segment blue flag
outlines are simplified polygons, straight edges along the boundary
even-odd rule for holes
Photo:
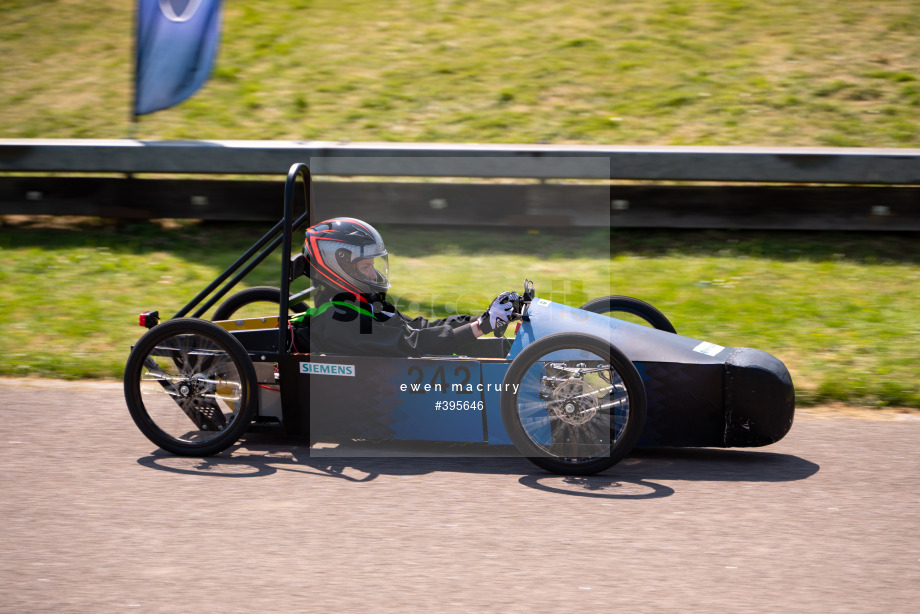
[[[210,76],[220,36],[221,14],[220,0],[139,0],[137,20],[137,48],[134,115],[142,115],[173,106],[193,95]]]

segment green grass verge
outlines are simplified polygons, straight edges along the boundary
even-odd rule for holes
[[[529,232],[513,235],[499,231],[389,227],[383,229],[390,250],[394,294],[400,307],[413,314],[478,313],[499,290],[519,289],[525,276],[535,280],[539,295],[574,306],[606,294],[627,294],[647,300],[663,311],[682,334],[728,346],[746,346],[766,350],[787,363],[793,375],[800,405],[834,401],[866,406],[920,407],[920,302],[920,245],[912,236],[886,235],[732,232],[573,231],[564,233]],[[152,308],[170,317],[251,244],[262,231],[244,224],[190,223],[168,230],[152,224],[116,225],[96,221],[59,228],[0,227],[0,376],[120,377],[130,345],[140,336],[135,314]],[[249,285],[277,284],[277,258],[254,271]]]
[[[920,13],[916,0],[811,0],[627,0],[616,2],[409,0],[227,0],[221,49],[213,77],[199,93],[177,107],[142,118],[137,135],[143,138],[192,139],[293,139],[370,141],[513,142],[733,145],[803,145],[920,147]],[[0,0],[0,137],[122,138],[128,134],[132,89],[133,3],[122,0],[73,1]]]

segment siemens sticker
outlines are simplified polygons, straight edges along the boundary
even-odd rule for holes
[[[331,364],[300,362],[300,374],[323,375],[346,376],[355,376],[355,365]]]

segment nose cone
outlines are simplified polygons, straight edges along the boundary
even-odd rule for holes
[[[780,440],[790,429],[793,421],[795,400],[793,383],[788,370],[782,362],[767,352],[748,348],[736,348],[725,362],[724,395],[726,428],[725,433],[725,445],[729,447],[752,447],[768,445]]]

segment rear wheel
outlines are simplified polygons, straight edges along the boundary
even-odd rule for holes
[[[253,317],[264,316],[268,313],[277,313],[281,298],[281,289],[270,286],[256,286],[239,291],[227,298],[215,311],[212,319],[216,321],[221,320],[228,320],[234,317]],[[289,311],[297,313],[304,312],[308,306],[306,302],[302,301],[289,306]],[[258,308],[250,307],[257,304]],[[273,305],[275,310],[270,310]]]
[[[557,474],[590,475],[613,466],[628,454],[639,438],[646,416],[646,399],[644,385],[636,368],[622,353],[608,342],[596,337],[579,333],[561,333],[542,338],[526,347],[512,362],[503,381],[501,400],[502,417],[506,430],[520,452],[535,464]]]
[[[204,456],[215,454],[234,444],[250,424],[257,402],[255,370],[244,348],[232,335],[213,323],[195,318],[178,318],[159,324],[147,332],[134,347],[127,362],[124,379],[125,398],[131,415],[141,432],[162,449],[179,455]]]
[[[582,305],[580,309],[600,314],[627,313],[637,317],[659,330],[676,333],[676,329],[662,312],[647,302],[629,296],[610,296],[594,299]]]

